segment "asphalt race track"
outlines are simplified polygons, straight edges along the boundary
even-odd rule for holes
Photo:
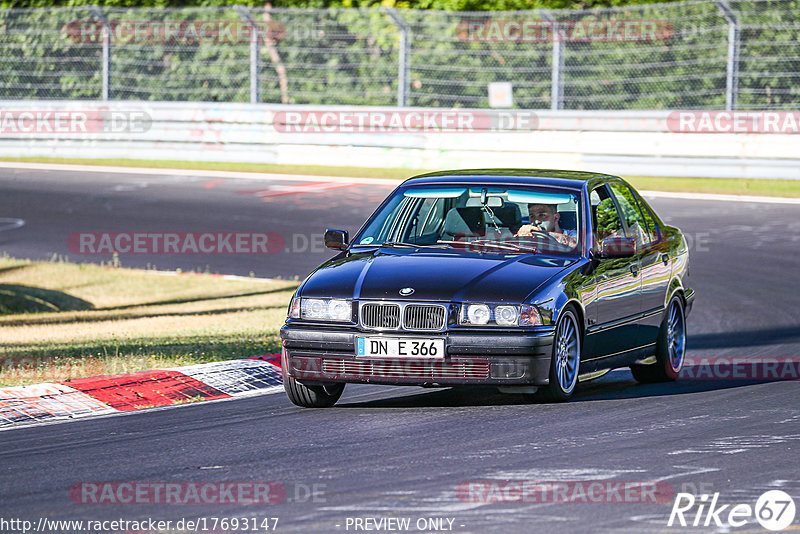
[[[670,503],[477,502],[455,492],[462,483],[482,480],[659,482],[695,495],[719,493],[719,504],[753,504],[767,489],[783,489],[800,504],[800,389],[798,380],[725,380],[713,377],[652,386],[637,385],[625,369],[580,387],[575,399],[567,404],[540,404],[489,390],[447,390],[349,385],[336,408],[321,410],[296,409],[282,394],[214,402],[0,432],[0,516],[28,519],[112,519],[279,518],[277,532],[354,532],[354,518],[411,518],[412,532],[419,518],[451,518],[453,532],[762,532],[763,528],[752,520],[741,528],[667,526]],[[393,186],[370,184],[328,189],[284,181],[216,180],[191,177],[0,170],[0,217],[25,219],[24,227],[0,232],[0,251],[18,257],[47,258],[60,253],[75,261],[108,261],[110,256],[74,255],[66,245],[74,232],[199,231],[277,232],[288,243],[283,252],[270,255],[122,255],[121,265],[302,278],[329,254],[301,242],[328,227],[355,230]],[[691,283],[699,295],[689,321],[689,357],[796,359],[800,348],[800,206],[695,200],[652,199],[658,213],[691,237]],[[277,482],[287,487],[286,499],[275,505],[217,504],[80,504],[70,498],[69,487],[80,482]]]
[[[80,262],[111,261],[111,254],[93,254],[70,250],[68,240],[71,235],[86,232],[164,233],[187,232],[267,232],[277,235],[282,246],[276,253],[265,255],[237,254],[134,254],[120,256],[122,266],[130,267],[194,270],[265,277],[306,275],[312,268],[330,256],[322,244],[325,227],[356,229],[393,187],[385,184],[360,186],[355,183],[332,184],[328,183],[246,180],[224,180],[190,176],[162,176],[18,170],[0,168],[0,218],[22,218],[26,226],[13,231],[0,232],[0,249],[15,257],[47,260],[55,254]]]

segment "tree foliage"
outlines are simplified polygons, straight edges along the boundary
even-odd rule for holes
[[[563,42],[563,109],[662,109],[723,108],[725,104],[728,24],[713,1],[641,5],[611,10],[554,11],[560,21],[666,20],[671,33],[661,40],[622,42]],[[286,32],[259,47],[260,101],[301,104],[394,105],[398,91],[399,29],[387,14],[376,8],[269,10],[260,5],[250,10],[254,20],[279,24]],[[464,0],[415,0],[414,5],[445,10],[397,10],[411,28],[409,75],[410,106],[457,107],[488,107],[488,83],[512,82],[515,107],[527,109],[550,109],[553,42],[473,41],[462,38],[463,22],[539,18],[537,13],[457,12],[449,10],[487,8]],[[102,86],[102,48],[99,42],[78,41],[70,30],[76,21],[91,21],[93,16],[85,4],[75,3],[54,8],[0,10],[0,70],[0,99],[98,99]],[[112,99],[241,102],[250,101],[250,47],[248,42],[156,42],[112,44],[111,52],[111,91]],[[731,1],[743,24],[738,86],[740,109],[795,109],[800,101],[800,87],[796,82],[800,60],[799,0]],[[204,7],[125,7],[126,0],[112,0],[101,6],[107,18],[118,21],[243,21],[230,4],[207,2]],[[500,8],[537,7],[535,3],[520,5],[498,0]],[[335,0],[361,6],[362,0]]]
[[[381,5],[400,8],[460,11],[529,10],[538,8],[559,9],[578,9],[619,6],[651,3],[651,0],[271,0],[267,3],[276,8],[321,8],[344,7],[373,7]],[[107,0],[101,3],[96,0],[3,0],[0,4],[2,8],[26,8],[64,6],[80,6],[90,4],[101,4],[105,7],[169,8],[182,7],[211,7],[241,5],[256,7],[263,7],[266,2],[259,0],[186,0],[178,2],[167,0]]]

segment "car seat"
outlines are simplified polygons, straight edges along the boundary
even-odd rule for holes
[[[486,232],[486,223],[484,218],[483,209],[480,207],[457,207],[449,210],[446,215],[442,232],[442,240],[452,240],[457,238],[472,237],[483,237]]]
[[[568,230],[577,231],[577,213],[574,211],[566,211],[562,212],[559,212],[560,217],[559,222],[559,226],[564,230]]]
[[[518,205],[509,203],[501,207],[491,208],[497,225],[501,228],[507,228],[513,235],[517,232],[522,224],[522,217],[520,209]],[[492,221],[489,213],[485,213],[485,222],[488,227],[492,228]]]

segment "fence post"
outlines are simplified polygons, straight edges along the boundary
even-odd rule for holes
[[[553,40],[552,59],[551,86],[551,110],[557,111],[563,108],[563,77],[564,61],[563,46],[558,34],[558,23],[548,9],[538,9],[534,11],[541,16],[546,21],[552,23],[552,36]]]
[[[108,101],[111,97],[111,64],[111,28],[108,20],[98,6],[89,4],[88,8],[91,14],[103,25],[102,38],[102,101]]]
[[[251,32],[250,39],[250,103],[253,104],[259,103],[260,99],[260,68],[258,44],[259,44],[259,33],[258,28],[248,8],[242,5],[235,5],[234,8],[241,18],[249,24]]]
[[[381,9],[388,14],[400,32],[399,47],[398,82],[398,88],[397,103],[398,107],[407,107],[409,102],[410,82],[409,75],[410,45],[411,29],[407,22],[401,17],[397,13],[394,8],[382,7]]]
[[[727,68],[726,85],[726,110],[730,111],[737,108],[738,79],[739,61],[740,39],[739,20],[736,14],[728,4],[726,0],[714,0],[729,25],[728,40]]]

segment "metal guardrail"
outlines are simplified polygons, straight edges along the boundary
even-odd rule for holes
[[[34,111],[47,116],[34,131],[8,130],[9,122],[0,131],[0,157],[44,157],[156,159],[411,168],[515,167],[580,169],[630,175],[800,179],[799,134],[751,133],[676,133],[673,111],[564,111],[436,110],[424,107],[399,110],[395,107],[311,106],[152,102],[0,101],[0,110],[14,118]],[[312,113],[350,119],[355,115],[384,118],[452,114],[472,120],[473,128],[461,130],[396,125],[382,130],[346,128],[343,121],[330,128],[287,128],[287,116],[303,117],[307,126]],[[64,130],[52,131],[55,112],[66,114]],[[70,126],[70,114],[83,117],[77,128]],[[513,125],[507,118],[519,119]]]

